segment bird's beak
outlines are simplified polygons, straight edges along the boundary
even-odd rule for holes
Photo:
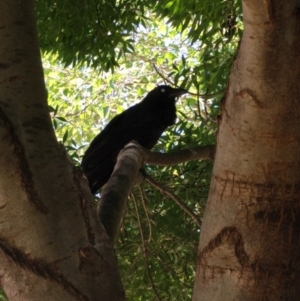
[[[178,97],[187,93],[188,93],[188,91],[182,88],[173,88],[170,94],[168,94],[172,97]]]

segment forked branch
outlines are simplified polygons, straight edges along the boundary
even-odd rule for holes
[[[138,172],[143,162],[145,163],[159,165],[172,165],[198,159],[214,159],[215,147],[214,145],[204,146],[200,146],[193,148],[172,153],[165,154],[152,152],[142,147],[136,142],[132,141],[123,148],[120,152],[113,172],[109,180],[105,186],[101,194],[101,199],[99,203],[98,212],[99,217],[109,236],[113,242],[115,241],[120,225],[127,198],[133,186],[135,185]],[[147,176],[147,181],[151,182],[155,186],[170,197],[187,213],[194,219],[195,219],[200,227],[201,222],[197,216],[193,213],[191,209],[187,208],[180,200],[170,189],[161,185]]]

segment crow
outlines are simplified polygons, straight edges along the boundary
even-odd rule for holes
[[[120,114],[114,117],[100,133],[94,138],[83,157],[81,165],[83,172],[88,180],[92,194],[95,194],[108,180],[113,170],[118,154],[123,147],[132,140],[136,140],[141,146],[148,149],[152,149],[166,128],[174,124],[176,119],[176,110],[175,101],[177,97],[187,93],[185,89],[179,88],[175,88],[165,85],[159,85],[147,94],[145,98],[139,103],[129,108]]]

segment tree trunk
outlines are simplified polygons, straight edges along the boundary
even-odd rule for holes
[[[243,0],[244,32],[237,56],[233,65],[228,89],[222,104],[222,111],[217,138],[217,147],[209,198],[202,227],[197,264],[197,271],[193,301],[282,300],[297,301],[300,297],[300,212],[299,208],[300,196],[300,84],[300,4],[298,0],[270,0],[266,1],[254,0]]]
[[[0,284],[10,301],[85,300],[125,300],[124,292],[120,279],[112,245],[97,218],[93,199],[80,171],[76,170],[69,161],[64,151],[57,143],[50,119],[46,99],[46,95],[33,12],[33,1],[0,0],[0,154]]]

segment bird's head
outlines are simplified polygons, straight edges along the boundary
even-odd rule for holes
[[[172,88],[171,86],[165,85],[160,85],[150,91],[144,100],[154,101],[154,100],[158,101],[157,100],[161,101],[162,100],[169,100],[171,99],[175,101],[175,98],[185,94],[189,92],[188,91],[182,88]]]
[[[160,85],[153,89],[151,92],[154,92],[158,96],[164,98],[175,98],[185,94],[189,92],[188,91],[182,88],[172,88],[171,86],[165,85]]]

